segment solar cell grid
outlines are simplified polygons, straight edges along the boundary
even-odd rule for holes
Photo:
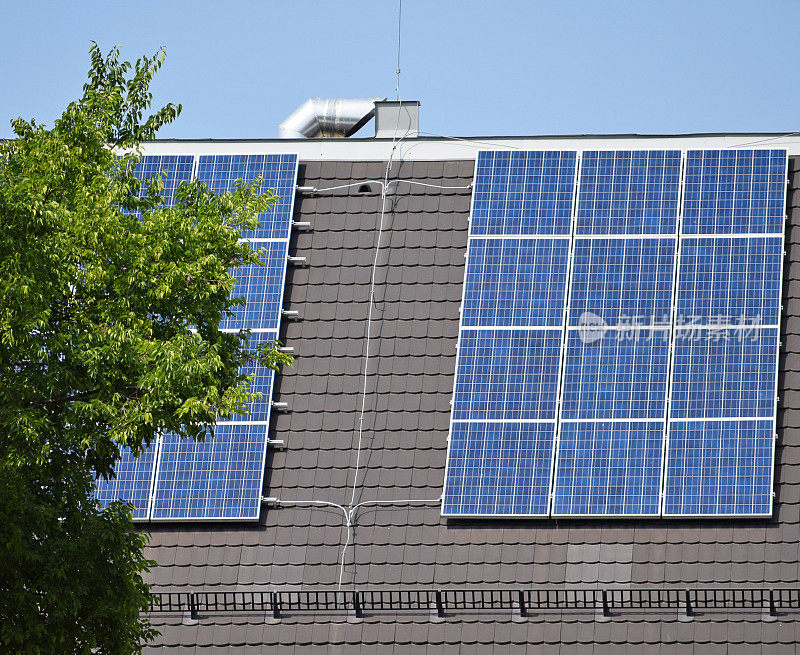
[[[690,234],[783,233],[787,168],[786,150],[696,150],[687,152],[686,165],[683,222],[683,233]]]
[[[472,239],[469,246],[462,319],[462,326],[559,326],[563,324],[564,305],[566,298],[566,283],[569,254],[569,239]]]
[[[664,503],[664,514],[670,516],[770,515],[772,506],[772,484],[774,437],[773,419],[764,420],[702,421],[680,421],[671,423],[669,432]]]
[[[660,496],[664,422],[613,422],[564,422],[560,432],[553,496],[553,515],[570,516],[624,516],[658,515],[660,508]]]
[[[582,153],[580,186],[576,216],[576,229],[578,234],[675,234],[677,225],[681,159],[681,151],[591,151]]]
[[[470,229],[473,235],[497,234],[520,235],[568,235],[570,231],[577,153],[573,151],[480,151],[477,158]]]
[[[272,189],[280,200],[266,212],[259,215],[261,226],[256,230],[243,230],[242,237],[252,239],[263,239],[267,238],[288,239],[290,231],[297,170],[297,154],[272,154],[270,155],[216,155],[199,157],[197,179],[208,184],[211,189],[218,193],[234,190],[237,180],[251,181],[260,175],[263,179],[262,190]]]
[[[443,514],[448,515],[546,515],[548,510],[550,480],[555,423],[513,423],[478,423],[454,422],[451,434],[450,457],[443,501]]]
[[[609,325],[631,324],[635,323],[656,324],[670,321],[676,238],[640,239],[589,239],[575,238],[569,317],[570,325],[580,325],[586,318],[585,312],[589,312]]]
[[[557,390],[561,339],[561,330],[477,330],[463,331],[459,345],[456,383],[453,407],[453,419],[504,420],[554,420],[556,416]]]
[[[711,238],[688,238],[683,240],[680,255],[677,306],[678,313],[684,320],[704,324],[723,324],[748,326],[757,325],[778,325],[780,318],[780,293],[783,253],[782,237],[760,237],[742,238],[715,237]]]

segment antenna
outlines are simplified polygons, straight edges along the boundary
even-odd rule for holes
[[[401,30],[402,8],[402,0],[398,0],[398,16],[397,39],[397,53],[396,76],[396,97],[397,101],[400,101],[400,76],[401,70],[400,66],[401,44]]]

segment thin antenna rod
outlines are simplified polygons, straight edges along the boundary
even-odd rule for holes
[[[401,30],[402,8],[402,0],[399,0],[398,11],[397,49],[396,81],[396,95],[397,101],[400,101],[400,76],[401,70],[400,66],[401,44]]]

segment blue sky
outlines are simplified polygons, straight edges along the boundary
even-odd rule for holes
[[[597,133],[657,133],[751,131],[791,132],[800,130],[800,84],[798,80],[800,3],[788,0],[728,2],[645,0],[623,2],[571,1],[403,0],[400,96],[422,101],[420,125],[422,132],[462,136]],[[397,38],[397,0],[318,2],[299,0],[276,2],[80,1],[24,2],[5,0],[0,48],[0,137],[12,136],[8,121],[20,115],[51,123],[68,101],[79,95],[87,71],[89,41],[96,40],[104,50],[120,43],[127,60],[166,46],[168,58],[154,88],[157,102],[175,101],[184,104],[183,116],[160,136],[184,138],[274,138],[277,124],[306,98],[313,96],[394,97]]]

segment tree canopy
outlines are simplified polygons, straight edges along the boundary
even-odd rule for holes
[[[241,236],[276,199],[258,180],[240,183],[232,193],[215,194],[198,181],[180,184],[172,207],[164,207],[162,176],[141,183],[133,173],[143,143],[180,115],[181,106],[169,104],[147,116],[153,100],[149,85],[164,60],[163,51],[132,64],[120,60],[118,48],[105,55],[93,44],[88,80],[79,99],[71,103],[51,128],[21,119],[11,122],[16,137],[0,144],[0,503],[0,644],[4,650],[23,652],[131,652],[154,633],[141,613],[149,604],[149,592],[142,576],[152,564],[142,554],[148,536],[133,529],[130,505],[115,502],[103,510],[93,497],[95,477],[111,475],[122,445],[139,454],[163,431],[198,440],[218,418],[244,412],[253,395],[241,367],[255,357],[273,369],[291,360],[272,347],[248,350],[245,335],[219,332],[219,324],[242,300],[235,297],[232,267],[261,262]]]

